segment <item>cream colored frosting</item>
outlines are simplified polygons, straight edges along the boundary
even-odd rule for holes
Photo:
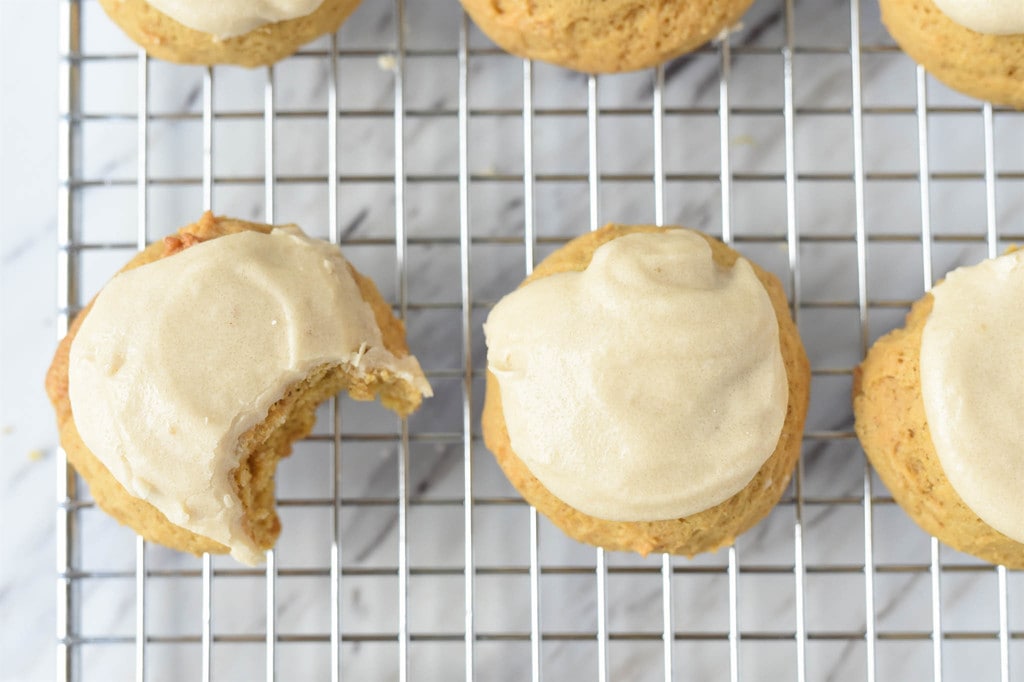
[[[1020,503],[1024,487],[1024,251],[1020,251],[954,271],[932,290],[934,305],[923,331],[920,364],[922,398],[931,436],[942,468],[957,494],[984,522],[1013,539],[1024,543],[1024,512]]]
[[[788,384],[779,341],[778,323],[768,295],[748,262],[740,258],[731,269],[715,265],[708,242],[692,231],[676,230],[665,233],[633,233],[598,247],[586,271],[555,274],[530,283],[505,297],[494,307],[485,324],[489,369],[498,381],[512,449],[549,491],[572,507],[598,518],[617,521],[648,521],[684,517],[723,502],[746,486],[777,446],[787,410]]]
[[[950,19],[968,29],[984,34],[1007,35],[1024,33],[1024,0],[935,0],[935,4]]]
[[[324,0],[146,0],[150,5],[185,26],[224,39],[241,35],[265,25],[309,15],[321,5]]]
[[[364,301],[338,247],[306,237],[298,228],[288,225],[266,234],[248,231],[203,242],[174,255],[115,276],[100,293],[78,332],[70,350],[69,393],[72,410],[82,440],[129,493],[151,503],[173,523],[226,545],[237,560],[252,564],[262,560],[262,553],[242,526],[243,511],[230,474],[240,463],[239,436],[263,420],[285,389],[322,364],[342,363],[358,375],[374,369],[389,369],[427,396],[431,390],[414,356],[396,357],[384,347],[371,307]]]

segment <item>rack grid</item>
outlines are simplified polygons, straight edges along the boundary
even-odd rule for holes
[[[317,430],[279,470],[283,539],[259,570],[207,555],[193,560],[150,545],[101,515],[61,453],[57,480],[58,679],[440,679],[757,680],[1014,679],[1024,668],[1024,585],[1021,573],[989,566],[941,546],[910,524],[868,467],[854,437],[847,397],[853,368],[873,339],[895,326],[914,299],[953,266],[993,255],[1024,235],[1024,115],[950,93],[899,52],[880,26],[874,2],[761,0],[735,32],[690,56],[638,75],[586,77],[508,56],[491,46],[454,6],[367,0],[340,32],[265,70],[177,67],[150,60],[109,27],[95,0],[61,0],[58,309],[60,334],[81,305],[132,251],[192,220],[204,208],[264,221],[293,221],[334,242],[389,295],[439,396],[406,422],[339,398],[320,411]],[[814,398],[801,461],[789,491],[769,519],[726,551],[698,558],[622,556],[580,546],[564,538],[506,485],[478,436],[484,353],[479,327],[490,306],[553,248],[605,221],[688,224],[718,235],[781,276],[812,359]]]

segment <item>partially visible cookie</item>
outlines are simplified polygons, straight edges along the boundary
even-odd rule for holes
[[[939,80],[954,89],[982,100],[1011,106],[1020,109],[1024,108],[1024,33],[1008,34],[981,33],[961,25],[945,14],[933,0],[880,0],[882,20],[892,36],[904,51]]]
[[[700,47],[737,23],[754,0],[667,0],[661,3],[638,0],[461,0],[467,12],[482,31],[503,49],[521,57],[540,60],[587,73],[602,73],[632,71],[653,66]]]
[[[100,0],[101,5],[112,20],[120,26],[128,36],[154,57],[177,63],[210,65],[215,64],[234,64],[249,67],[269,65],[294,53],[303,45],[322,35],[335,32],[359,4],[360,0],[325,0],[309,14],[261,25],[240,35],[224,37],[190,27],[156,8],[145,0]],[[179,0],[174,4],[190,6],[193,0]]]
[[[951,483],[937,453],[922,394],[921,360],[922,341],[935,301],[931,292],[915,303],[906,318],[905,326],[878,339],[854,374],[853,399],[857,435],[867,456],[896,501],[918,525],[947,545],[990,562],[1014,568],[1024,568],[1024,544],[1003,534],[984,521],[964,500]],[[1012,508],[1020,519],[1020,506],[1016,503]],[[957,423],[944,425],[955,430]],[[1011,476],[1011,471],[1003,471],[1002,476]]]

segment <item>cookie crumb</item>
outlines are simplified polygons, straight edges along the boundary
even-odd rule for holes
[[[716,37],[711,40],[712,44],[718,44],[725,41],[730,35],[741,32],[744,28],[743,22],[741,21],[729,27],[724,28]]]

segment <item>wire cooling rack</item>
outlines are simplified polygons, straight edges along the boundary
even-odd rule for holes
[[[1024,579],[939,546],[908,521],[867,466],[853,433],[849,401],[851,372],[870,342],[896,325],[913,300],[949,268],[993,255],[1024,236],[1024,116],[950,93],[902,55],[883,31],[873,2],[760,0],[733,35],[655,71],[589,78],[505,55],[487,42],[452,3],[367,0],[342,30],[270,69],[195,68],[150,61],[114,29],[93,0],[60,0],[59,328],[134,251],[197,217],[203,207],[249,219],[294,222],[337,243],[394,303],[438,395],[406,423],[342,398],[321,409],[316,430],[279,469],[278,497],[285,532],[263,569],[247,569],[221,557],[190,558],[147,544],[99,513],[62,455],[58,467],[57,649],[59,679],[738,680],[1020,680],[1024,670]],[[481,444],[478,430],[484,359],[480,325],[489,307],[551,249],[605,220],[688,224],[718,235],[781,276],[813,362],[813,399],[800,466],[789,491],[771,516],[727,551],[694,559],[606,554],[567,540],[518,498]]]

